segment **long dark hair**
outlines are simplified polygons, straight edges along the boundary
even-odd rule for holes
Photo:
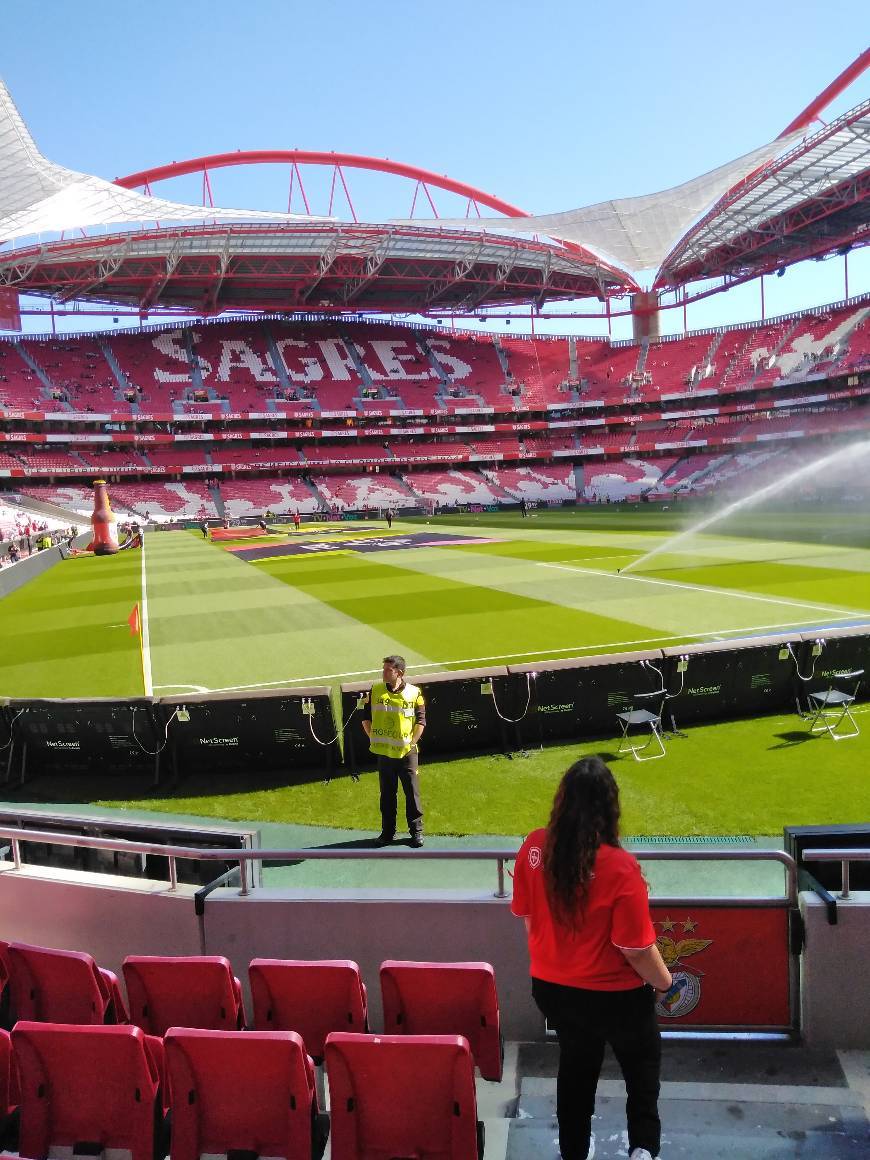
[[[599,845],[618,846],[620,809],[618,787],[610,770],[599,756],[588,756],[574,763],[564,775],[555,796],[543,850],[543,871],[547,899],[554,918],[563,925],[576,929],[587,893]]]

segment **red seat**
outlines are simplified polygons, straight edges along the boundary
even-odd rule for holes
[[[240,1151],[289,1160],[311,1160],[314,1132],[318,1125],[314,1069],[300,1036],[292,1032],[243,1032],[172,1028],[165,1037],[172,1117],[170,1160],[198,1160],[201,1154],[219,1154]]]
[[[8,1031],[0,1030],[0,1135],[2,1135],[6,1120],[14,1111],[20,1101],[20,1094],[17,1069],[13,1065],[13,1059],[11,1038]]]
[[[7,945],[7,956],[10,975],[11,1008],[13,1020],[27,1019],[37,1021],[77,1024],[127,1023],[128,1017],[117,979],[113,972],[98,967],[88,953],[37,947],[14,942]]]
[[[162,1042],[147,1036],[137,1026],[84,1026],[20,1021],[10,1033],[21,1082],[20,1128],[20,1156],[43,1160],[52,1148],[65,1147],[92,1153],[111,1148],[129,1150],[132,1160],[153,1160],[155,1153],[155,1125],[161,1123],[160,1082]]]
[[[483,1155],[483,1133],[477,1119],[474,1066],[467,1040],[460,1036],[379,1036],[334,1032],[326,1040],[325,1060],[330,1092],[331,1124],[331,1160],[382,1160],[413,1157],[428,1160],[469,1160]]]
[[[259,1031],[293,1030],[301,1036],[308,1052],[319,1062],[323,1057],[325,1039],[330,1032],[340,1030],[361,1033],[368,1030],[366,992],[357,963],[346,960],[310,961],[271,959],[255,959],[250,962],[249,974],[253,1011],[253,1027]]]
[[[223,956],[128,956],[122,964],[127,990],[131,1021],[152,1035],[164,1035],[169,1027],[183,1026],[217,1030],[237,1030],[245,1024],[240,982],[233,976],[230,962]]]
[[[384,1027],[387,1034],[421,1035],[458,1034],[467,1038],[482,1078],[498,1081],[502,1078],[503,1053],[498,1002],[493,966],[482,962],[454,963],[408,962],[387,960],[381,965],[380,974],[384,1015]]]

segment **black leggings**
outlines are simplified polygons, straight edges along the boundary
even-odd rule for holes
[[[606,1043],[610,1044],[622,1070],[627,1092],[626,1109],[629,1149],[645,1148],[656,1158],[660,1149],[661,1127],[658,1111],[661,1041],[654,1008],[655,994],[649,985],[622,991],[596,991],[566,986],[532,978],[532,992],[536,1003],[559,1037],[560,1055],[557,1083],[557,1111],[560,1149],[563,1160],[585,1160],[588,1151],[595,1098]]]

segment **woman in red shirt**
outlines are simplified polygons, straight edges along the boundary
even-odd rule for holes
[[[648,892],[637,860],[620,847],[618,829],[620,813],[618,788],[609,768],[596,755],[576,762],[564,776],[555,797],[548,827],[530,833],[517,856],[512,911],[525,919],[529,942],[533,997],[559,1038],[560,1052],[556,1099],[562,1160],[590,1160],[595,1155],[591,1124],[605,1044],[610,1043],[625,1078],[630,1160],[650,1160],[659,1154],[661,1128],[658,1110],[660,1059],[660,1035],[654,1009],[656,991],[666,991],[673,981],[659,951],[649,911]]]

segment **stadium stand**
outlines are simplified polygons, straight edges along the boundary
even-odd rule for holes
[[[216,517],[217,511],[213,499],[205,485],[186,481],[182,483],[122,483],[114,486],[112,492],[113,503],[135,513],[142,518],[148,518],[157,522],[168,522],[174,519]],[[91,510],[94,503],[91,496]]]
[[[133,398],[141,410],[172,412],[174,401],[183,399],[187,389],[193,387],[192,369],[187,346],[187,332],[180,330],[168,330],[157,333],[113,335],[109,345],[113,356]]]
[[[228,447],[219,445],[211,449],[210,456],[214,466],[237,467],[244,469],[259,466],[274,467],[289,464],[297,464],[302,461],[302,456],[295,446],[285,443],[271,443],[265,446],[256,446],[248,447],[235,443]]]
[[[259,516],[267,509],[280,513],[291,513],[296,510],[301,514],[309,514],[319,511],[323,505],[321,497],[304,481],[295,479],[262,478],[246,480],[221,480],[220,493],[226,513],[232,519]]]
[[[456,504],[473,504],[492,505],[512,498],[496,484],[492,484],[476,473],[451,470],[442,472],[417,472],[412,475],[405,475],[405,481],[417,495],[442,506],[450,506]]]
[[[47,408],[48,395],[36,371],[27,364],[21,356],[13,343],[0,342],[0,408],[12,410],[42,410]]]
[[[314,476],[313,482],[325,500],[327,507],[334,507],[341,511],[391,508],[396,509],[418,506],[419,498],[401,484],[400,479],[380,474],[363,476]]]
[[[502,337],[497,342],[506,357],[509,370],[509,383],[520,391],[518,402],[525,409],[545,408],[551,405],[564,405],[573,398],[573,390],[569,384],[571,379],[569,344],[567,339],[544,340],[524,339],[512,339]]]
[[[501,468],[488,473],[494,482],[503,490],[521,500],[550,503],[573,502],[576,498],[576,490],[574,482],[574,468],[568,465],[509,469]]]
[[[34,341],[23,340],[19,345],[50,381],[55,399],[72,405],[75,410],[97,412],[130,412],[130,405],[123,397],[118,383],[98,341],[94,338],[65,337],[61,339]]]
[[[615,502],[629,498],[639,498],[642,493],[654,486],[660,477],[648,462],[632,459],[619,461],[609,461],[603,464],[586,463],[578,471],[578,493],[581,489],[587,499]],[[582,484],[580,477],[582,472]]]

